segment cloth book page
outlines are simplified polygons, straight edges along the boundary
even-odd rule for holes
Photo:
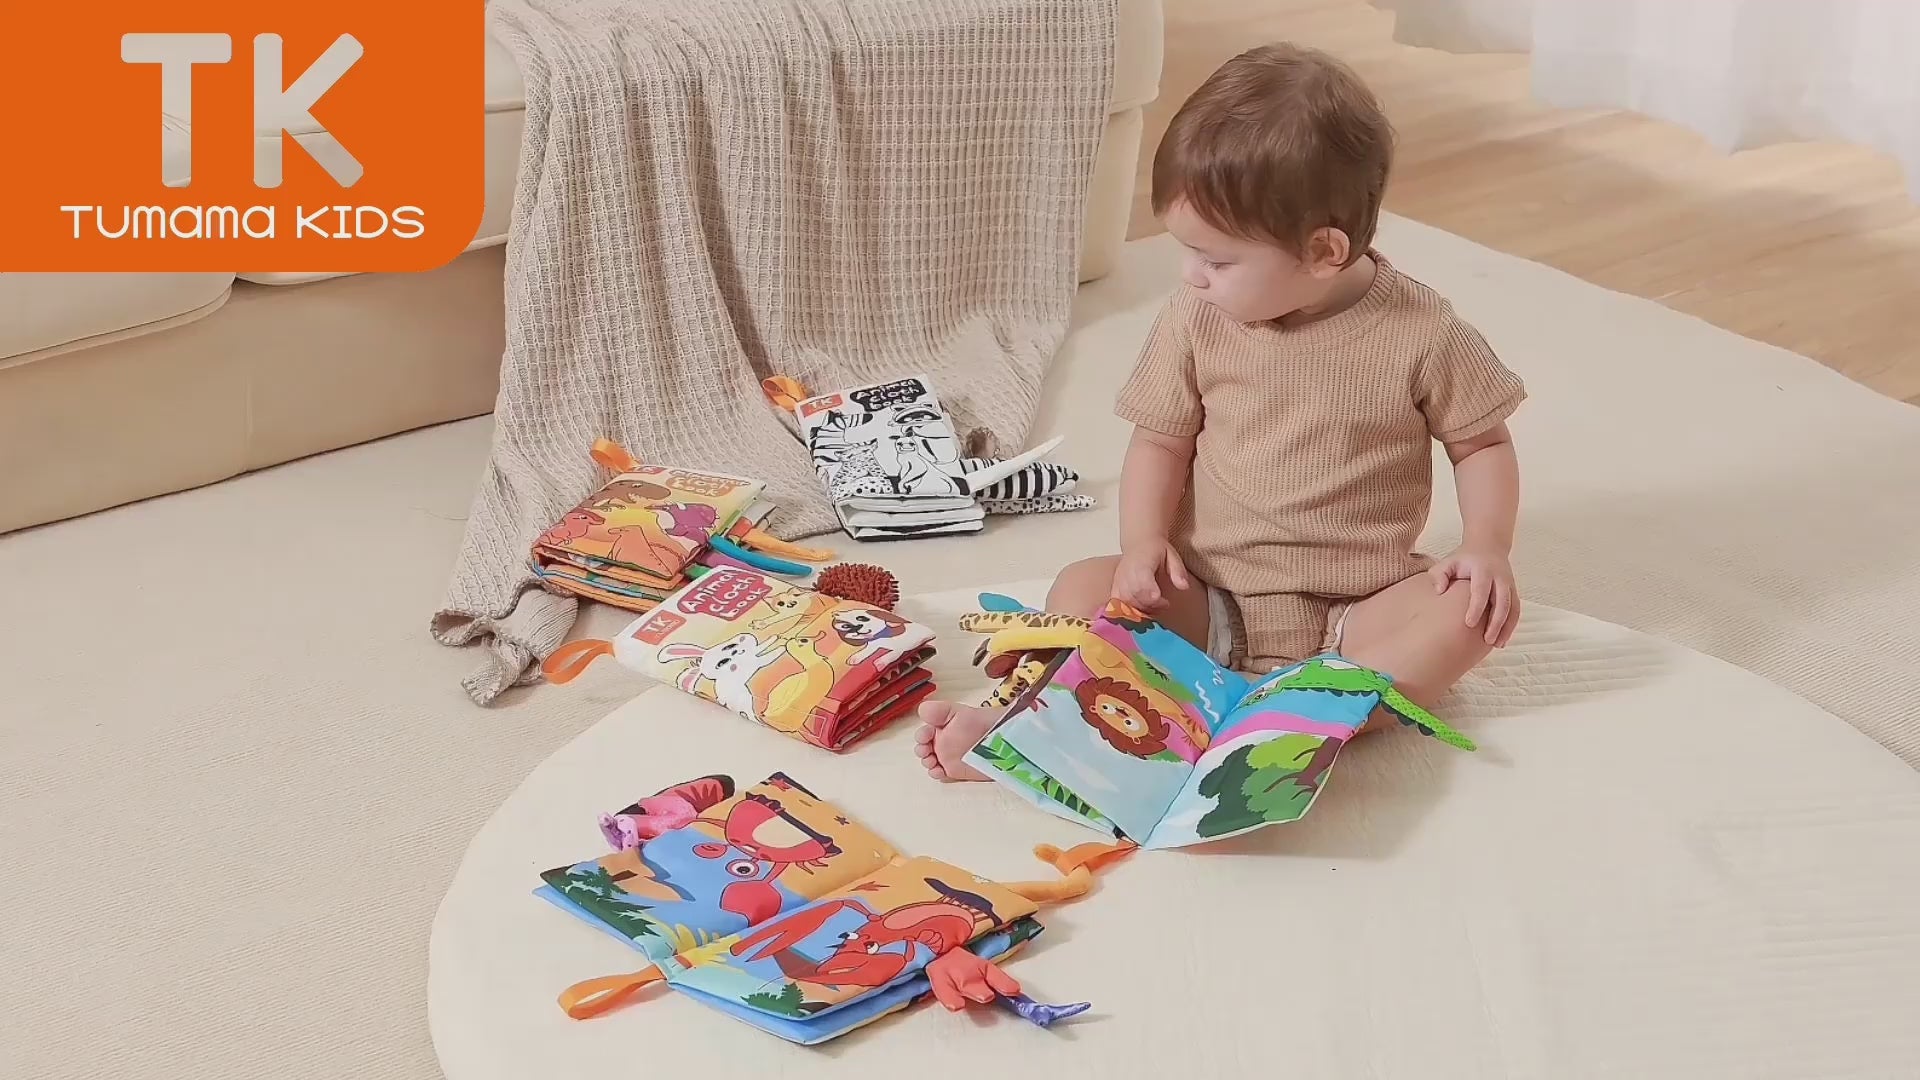
[[[1158,849],[1216,840],[1302,816],[1318,795],[1338,753],[1379,704],[1382,677],[1335,655],[1320,656],[1253,682],[1214,663],[1205,653],[1153,621],[1110,613],[1093,621],[1081,647],[1053,656],[1036,685],[1010,705],[1004,718],[968,759],[1035,805],[1068,819]]]

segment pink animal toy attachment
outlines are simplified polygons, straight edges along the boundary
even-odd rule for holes
[[[618,811],[599,815],[599,826],[608,843],[616,850],[631,851],[664,833],[690,824],[700,813],[732,796],[735,790],[733,778],[722,775],[713,775],[680,784],[638,801]]]

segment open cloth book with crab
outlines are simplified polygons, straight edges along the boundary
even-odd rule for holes
[[[588,1020],[661,985],[781,1038],[808,1045],[824,1042],[933,995],[949,1007],[994,999],[1043,1028],[1085,1009],[1086,1003],[1052,1006],[1028,997],[998,964],[1040,935],[1039,908],[1086,894],[1095,869],[1132,851],[1132,845],[1089,843],[1067,851],[1042,846],[1034,852],[1061,875],[1053,880],[1003,884],[934,858],[906,856],[836,805],[818,797],[782,772],[744,790],[720,774],[677,784],[600,819],[612,853],[545,871],[537,895],[644,954],[648,964],[635,971],[586,980],[562,991],[558,1002],[571,1017]]]
[[[975,658],[1005,676],[986,704],[1006,710],[991,731],[968,755],[967,762],[1044,810],[1147,848],[1179,847],[1215,840],[1302,817],[1323,790],[1340,750],[1377,709],[1449,745],[1472,751],[1475,744],[1393,688],[1390,678],[1330,652],[1252,680],[1222,667],[1176,634],[1117,600],[1093,620],[1033,611],[1006,597],[982,595],[982,611],[962,617],[962,629],[988,635]]]

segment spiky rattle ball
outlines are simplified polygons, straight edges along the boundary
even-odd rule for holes
[[[825,568],[818,575],[813,589],[823,594],[867,604],[889,611],[893,610],[900,598],[898,581],[892,573],[881,567],[869,564],[852,564],[842,563]]]

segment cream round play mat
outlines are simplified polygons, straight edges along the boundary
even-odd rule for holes
[[[1920,929],[1920,776],[1852,727],[1760,678],[1692,651],[1583,616],[1532,606],[1517,638],[1442,709],[1481,746],[1464,755],[1400,731],[1361,741],[1343,755],[1325,796],[1303,820],[1201,848],[1138,852],[1102,873],[1091,895],[1040,912],[1047,931],[1007,967],[1040,1000],[1093,1002],[1093,1010],[1045,1031],[997,1009],[955,1015],[921,1004],[816,1048],[794,1046],[658,987],[596,1020],[569,1020],[555,995],[577,981],[642,967],[641,955],[534,897],[540,871],[606,852],[595,817],[680,780],[723,772],[748,785],[778,770],[860,818],[904,853],[931,855],[1001,881],[1043,876],[1031,848],[1100,838],[985,784],[936,786],[912,762],[910,722],[833,756],[612,666],[550,693],[616,692],[629,682],[639,695],[539,765],[475,836],[433,925],[428,986],[432,1039],[449,1080],[520,1080],[548,1076],[946,1078],[1107,1076],[1490,1077],[1920,1076]],[[934,666],[945,694],[975,700],[987,684],[967,663],[975,640],[952,628],[976,591],[909,599],[901,610],[939,629],[944,652]],[[1044,585],[1027,582],[994,590],[1037,601]]]

